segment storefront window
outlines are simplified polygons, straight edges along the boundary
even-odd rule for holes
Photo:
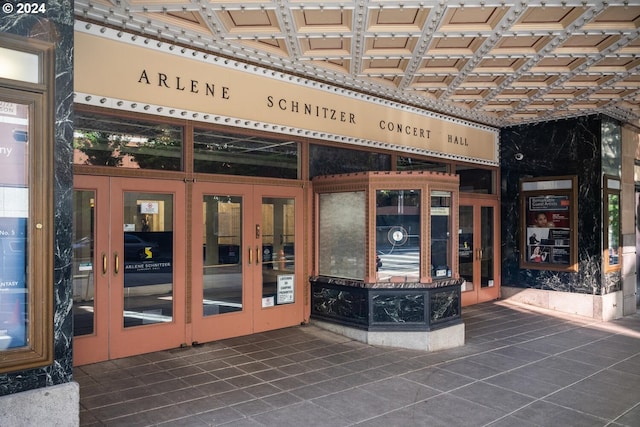
[[[372,152],[327,146],[323,146],[311,144],[310,147],[309,162],[310,178],[323,175],[330,175],[371,171],[387,171],[391,170],[391,156],[389,155]]]
[[[452,257],[451,234],[451,221],[452,193],[447,191],[441,191],[435,190],[431,192],[431,258],[431,275],[434,280],[443,279],[452,277],[451,261]]]
[[[182,170],[182,128],[164,123],[155,123],[129,118],[123,118],[107,116],[83,112],[77,112],[74,121],[74,163],[82,165],[103,166],[139,169],[148,169],[174,171]]]
[[[456,165],[455,173],[460,176],[460,192],[474,193],[479,194],[494,194],[496,193],[494,181],[495,183],[495,171],[487,169],[483,169]]]
[[[271,139],[257,136],[223,133],[218,131],[195,128],[194,133],[194,171],[201,173],[252,176],[291,179],[298,179],[299,144],[294,141],[283,139]]]
[[[378,281],[387,281],[394,277],[402,277],[403,281],[416,282],[420,280],[420,249],[421,221],[420,210],[421,190],[376,190],[376,268]]]
[[[398,171],[427,171],[448,173],[450,169],[448,164],[442,163],[438,163],[417,158],[406,157],[398,155],[396,165]]]

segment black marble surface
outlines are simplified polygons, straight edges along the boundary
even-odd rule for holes
[[[363,286],[361,282],[343,279],[319,276],[311,278],[312,298],[311,316],[342,324],[347,324],[361,329],[397,331],[408,330],[429,330],[440,324],[461,321],[460,280],[448,280],[446,285],[439,286],[405,287],[401,286],[384,288]]]
[[[601,193],[603,166],[603,128],[614,134],[617,123],[606,117],[596,115],[506,128],[501,130],[501,154],[502,286],[509,286],[594,294],[599,295],[619,289],[620,283],[615,274],[602,275],[602,250],[603,246],[602,223],[603,206]],[[519,182],[520,178],[575,175],[578,179],[577,201],[578,205],[577,233],[578,237],[578,273],[542,270],[524,269],[519,268],[520,228]],[[614,162],[607,160],[609,167]],[[617,149],[609,147],[608,151]]]
[[[0,374],[0,395],[4,395],[68,382],[72,381],[72,319],[71,315],[72,299],[71,263],[72,253],[71,241],[73,176],[72,169],[72,147],[73,129],[72,125],[73,91],[73,2],[61,0],[46,0],[46,13],[34,14],[0,14],[0,33],[8,33],[55,43],[56,47],[55,60],[55,146],[54,150],[55,162],[53,182],[54,182],[55,225],[54,236],[54,281],[51,285],[54,290],[54,361],[50,366],[5,374]]]

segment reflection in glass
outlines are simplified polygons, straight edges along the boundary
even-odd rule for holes
[[[494,244],[493,221],[494,209],[491,207],[483,206],[481,209],[481,250],[480,254],[481,258],[481,287],[486,287],[493,286],[494,274],[494,263],[493,252]]]
[[[459,225],[460,231],[458,236],[459,240],[458,251],[459,271],[460,277],[464,279],[463,291],[470,291],[474,289],[473,278],[473,271],[475,255],[473,244],[474,230],[474,221],[473,206],[460,206],[459,211]]]
[[[449,173],[449,165],[442,163],[437,163],[421,159],[401,156],[397,156],[397,171],[427,171]]]
[[[309,179],[317,176],[372,171],[387,171],[391,170],[391,155],[366,151],[311,144],[309,148]]]
[[[450,265],[451,257],[451,243],[450,239],[451,219],[452,195],[450,191],[431,191],[431,275],[434,280],[441,279],[450,278],[452,274]]]
[[[238,196],[207,195],[203,197],[204,228],[203,243],[203,293],[202,297],[203,311],[203,316],[208,316],[238,311],[242,311],[242,298],[243,294],[242,283],[242,260],[241,256],[242,234],[242,198]]]
[[[460,191],[481,194],[495,194],[494,178],[495,172],[491,170],[485,169],[461,166],[462,165],[456,165],[456,174],[458,174],[460,178]]]
[[[298,179],[298,166],[299,144],[290,140],[279,140],[255,136],[225,133],[217,131],[195,128],[194,133],[194,172],[203,173],[268,177],[294,179]]]
[[[179,171],[182,167],[182,128],[165,124],[146,122],[129,118],[125,120],[120,118],[80,112],[74,118],[74,163],[98,166]]]
[[[319,195],[319,257],[319,275],[363,280],[365,273],[365,240],[366,236],[365,205],[365,191],[332,193],[323,193]]]
[[[619,247],[620,243],[619,239],[620,233],[620,207],[619,194],[615,193],[608,193],[608,257],[610,266],[620,265]]]
[[[30,187],[28,166],[31,162],[29,158],[29,106],[7,102],[0,102],[6,116],[0,117],[0,146],[2,150],[0,157],[0,350],[13,349],[26,346],[29,342],[29,289],[27,273],[28,269],[28,232]]]
[[[266,299],[276,304],[287,304],[295,302],[293,278],[295,263],[295,199],[264,197],[262,201],[262,222],[260,231],[262,239],[261,257],[262,261],[262,292],[263,304]]]
[[[400,277],[407,281],[419,281],[420,275],[420,226],[421,222],[420,211],[420,202],[421,194],[420,190],[376,190],[376,265],[378,281],[387,281],[394,277]]]
[[[129,327],[150,324],[172,322],[173,316],[173,196],[169,194],[130,192],[124,192],[124,227],[123,232],[124,250],[119,253],[124,254],[124,326]]]
[[[94,282],[95,276],[94,265],[95,197],[95,191],[87,190],[75,190],[73,197],[73,317],[74,336],[94,334],[95,324],[95,305]]]

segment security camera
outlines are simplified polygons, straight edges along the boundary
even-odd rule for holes
[[[514,156],[515,160],[519,161],[523,159],[524,157],[525,156],[521,153],[516,153]]]

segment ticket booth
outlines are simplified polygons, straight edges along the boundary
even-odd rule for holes
[[[311,318],[315,324],[370,344],[427,350],[455,347],[464,344],[464,325],[461,318],[461,279],[458,273],[458,231],[459,177],[452,174],[429,172],[368,172],[362,173],[318,177],[313,180],[315,199],[315,275],[311,278],[312,294]]]

